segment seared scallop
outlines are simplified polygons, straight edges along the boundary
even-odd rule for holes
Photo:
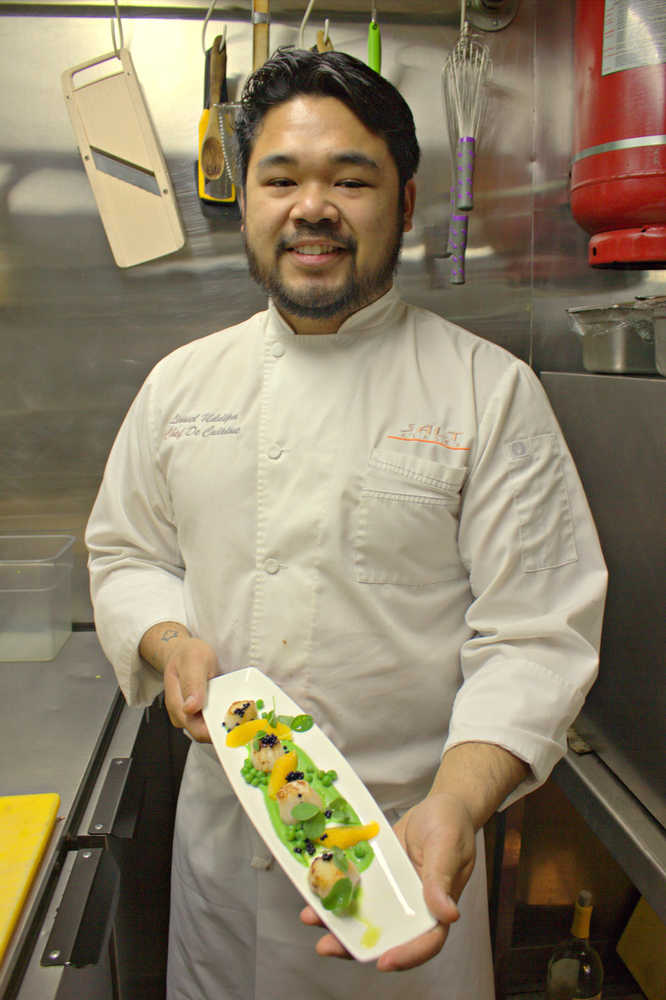
[[[313,892],[321,898],[325,898],[331,891],[336,883],[343,878],[349,878],[353,889],[360,883],[360,875],[353,862],[347,861],[347,870],[343,871],[336,863],[332,852],[324,852],[312,861],[308,876],[309,885]]]
[[[304,780],[298,779],[288,782],[277,791],[276,796],[281,820],[288,825],[293,825],[300,821],[292,817],[292,811],[295,806],[301,803],[310,803],[323,811],[323,801],[316,791]]]
[[[242,723],[258,718],[258,711],[255,701],[251,700],[243,700],[239,701],[235,701],[230,705],[224,718],[224,725],[227,730],[231,730]]]
[[[258,738],[258,746],[253,745],[251,753],[251,760],[253,765],[257,770],[269,773],[273,768],[276,762],[283,754],[287,752],[286,749],[279,739],[273,734],[268,734]]]

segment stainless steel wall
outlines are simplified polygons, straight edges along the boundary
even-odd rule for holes
[[[124,271],[114,264],[78,153],[60,87],[61,71],[111,49],[110,4],[0,3],[0,85],[2,94],[0,168],[0,531],[68,530],[77,536],[75,620],[90,620],[82,536],[112,438],[132,397],[154,362],[176,346],[234,322],[263,307],[264,300],[247,275],[237,221],[212,222],[203,217],[194,189],[193,168],[203,86],[201,30],[207,2],[121,4],[124,31],[169,167],[187,235],[185,248],[171,256]],[[457,36],[459,3],[410,2],[378,4],[382,26],[384,74],[399,87],[413,108],[423,153],[415,228],[406,241],[398,280],[405,296],[504,346],[540,369],[580,371],[580,346],[567,327],[565,308],[665,293],[666,271],[597,271],[586,265],[586,236],[571,219],[567,190],[573,113],[572,62],[573,0],[522,0],[515,20],[504,30],[483,34],[496,67],[476,166],[476,206],[471,218],[466,285],[448,284],[448,262],[436,258],[446,239],[450,166],[440,92],[440,69]],[[219,4],[208,31],[208,45],[227,14],[230,85],[234,97],[250,69],[251,58],[250,4]],[[365,59],[368,5],[338,2],[314,11],[305,40],[311,45],[329,7],[334,46]],[[270,47],[297,42],[298,7],[275,1]]]

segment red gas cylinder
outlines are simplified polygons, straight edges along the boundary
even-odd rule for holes
[[[621,266],[666,267],[666,20],[662,3],[651,0],[577,0],[575,35],[575,97],[571,205],[574,218],[592,237],[589,243],[588,261],[593,266]]]

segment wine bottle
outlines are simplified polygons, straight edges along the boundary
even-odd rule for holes
[[[589,935],[592,906],[591,892],[584,890],[579,893],[575,905],[570,937],[556,947],[548,963],[546,996],[548,1000],[602,1000],[603,967],[599,954],[590,944]]]

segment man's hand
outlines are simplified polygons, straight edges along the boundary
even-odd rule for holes
[[[426,904],[438,924],[433,930],[406,944],[392,949],[378,959],[377,968],[381,971],[394,971],[412,968],[433,958],[445,944],[450,924],[459,918],[457,902],[473,870],[475,859],[475,833],[484,825],[506,798],[530,773],[529,766],[506,749],[493,744],[471,742],[455,745],[445,753],[431,789],[426,798],[406,812],[395,826],[395,831],[421,878]],[[335,936],[328,933],[317,942],[316,952],[324,956],[350,957]],[[304,924],[324,926],[313,909],[308,906],[299,914]]]
[[[220,673],[216,655],[212,647],[203,641],[192,637],[184,626],[169,622],[154,626],[143,637],[139,646],[142,657],[164,675],[165,704],[171,723],[177,728],[185,728],[196,742],[212,742],[203,717],[202,710],[206,702],[208,680]]]
[[[209,732],[203,718],[202,710],[205,705],[208,681],[220,673],[215,653],[209,645],[201,640],[193,638],[183,638],[178,641],[166,663],[164,671],[164,681],[165,703],[171,722],[176,728],[185,728],[196,742],[211,742]]]
[[[458,919],[459,913],[456,903],[473,869],[475,857],[475,831],[470,815],[461,801],[445,793],[433,792],[401,817],[394,829],[422,880],[425,901],[431,913],[439,922],[436,927],[410,942],[392,949],[378,959],[377,968],[381,971],[393,971],[409,969],[424,963],[436,955],[444,945],[450,924]],[[331,933],[317,941],[316,950],[321,956],[350,957],[338,940]],[[322,925],[312,907],[306,907],[301,913],[301,920],[308,925]]]

